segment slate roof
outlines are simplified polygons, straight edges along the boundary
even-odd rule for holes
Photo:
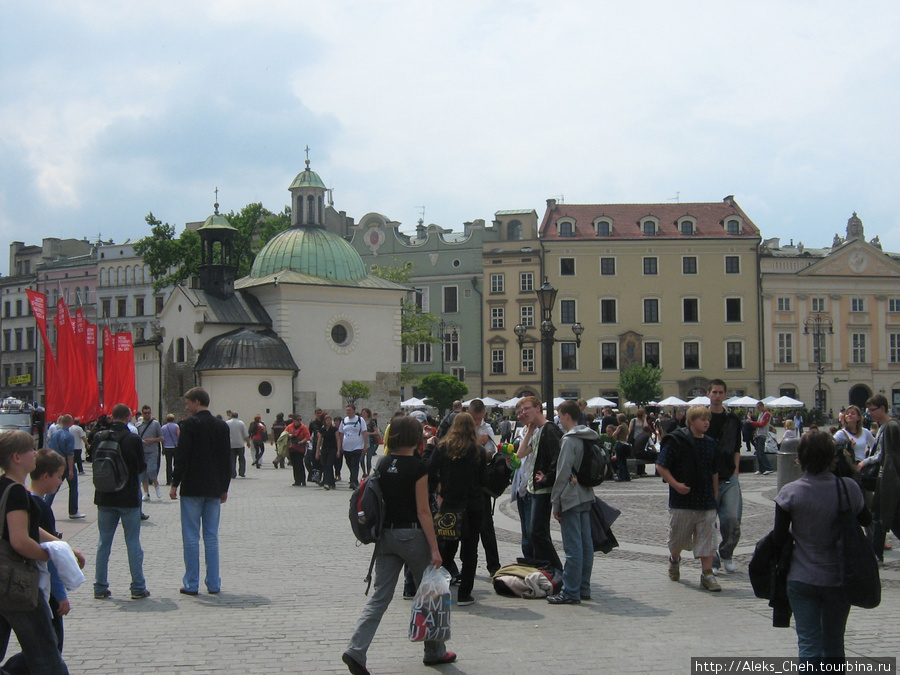
[[[251,369],[299,371],[299,369],[286,344],[274,331],[268,329],[257,331],[244,327],[210,339],[202,348],[195,367],[197,371]]]
[[[228,298],[224,299],[199,289],[183,288],[184,292],[195,306],[205,306],[206,310],[204,319],[206,323],[215,324],[225,324],[271,326],[272,320],[257,298],[251,294],[238,292]]]

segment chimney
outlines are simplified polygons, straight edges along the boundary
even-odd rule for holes
[[[736,207],[736,204],[734,199],[734,195],[729,195],[724,198],[724,202],[732,207]]]
[[[550,198],[546,200],[548,208],[551,212],[557,210],[557,200],[554,198]]]

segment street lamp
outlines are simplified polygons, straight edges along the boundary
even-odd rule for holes
[[[442,319],[437,325],[440,337],[441,361],[441,373],[445,374],[446,343],[445,341],[446,331],[450,330],[451,344],[458,336],[458,326],[454,321],[447,322]]]
[[[823,360],[824,344],[822,339],[825,334],[833,334],[833,320],[829,317],[817,313],[804,319],[804,334],[813,334],[813,354],[816,365],[817,384],[816,407],[820,413],[824,413],[824,402],[822,394],[822,378],[824,374]]]
[[[513,328],[520,348],[526,343],[542,343],[542,396],[546,406],[546,415],[548,419],[553,419],[553,392],[554,388],[553,379],[553,343],[567,341],[554,338],[556,328],[552,321],[552,311],[558,291],[550,285],[546,276],[543,285],[535,291],[541,308],[542,318],[540,326],[540,338],[531,337],[527,336],[527,328],[520,323]],[[571,328],[575,336],[576,348],[580,348],[581,338],[585,327],[579,322],[575,322]]]

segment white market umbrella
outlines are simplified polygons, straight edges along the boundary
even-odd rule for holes
[[[523,397],[513,397],[501,403],[499,403],[499,407],[504,408],[515,408],[519,401],[521,401]]]
[[[553,405],[555,409],[556,408],[568,399],[561,397],[555,397],[553,401]]]
[[[772,401],[777,400],[777,397],[772,396],[768,396],[760,400],[766,405],[770,405]]]
[[[781,408],[803,407],[804,403],[803,402],[788,396],[782,396],[770,402],[770,407]]]
[[[486,407],[494,407],[500,405],[501,401],[498,400],[491,397],[476,397],[462,402],[462,406],[467,406],[471,404],[471,402],[477,399],[482,401]]]
[[[413,397],[403,401],[400,404],[402,408],[423,408],[428,407],[426,403],[420,398]]]
[[[689,406],[702,405],[709,405],[710,401],[707,396],[698,396],[685,403]]]
[[[758,401],[754,398],[749,396],[742,396],[740,397],[735,397],[731,400],[724,402],[730,407],[755,407]]]
[[[588,407],[595,408],[607,406],[615,406],[615,403],[604,398],[599,396],[588,399],[586,403]]]
[[[675,396],[670,396],[662,400],[657,403],[658,406],[680,406],[693,405]]]

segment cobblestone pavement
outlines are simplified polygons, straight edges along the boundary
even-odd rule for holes
[[[364,578],[372,548],[356,546],[347,521],[349,494],[346,481],[333,491],[292,487],[290,470],[275,470],[269,462],[263,470],[249,469],[248,478],[235,480],[222,513],[220,536],[223,585],[221,595],[179,595],[183,570],[178,502],[167,499],[143,504],[151,519],[143,524],[144,569],[151,598],[130,601],[128,568],[122,533],[117,533],[108,570],[113,598],[101,601],[91,597],[97,531],[89,464],[80,481],[85,522],[66,520],[66,494],[54,501],[61,531],[87,556],[86,583],[71,595],[72,612],[66,619],[65,658],[72,673],[310,673],[347,672],[339,659],[364,602]],[[593,577],[593,601],[577,606],[551,606],[543,600],[506,599],[493,593],[482,559],[474,590],[475,605],[453,609],[450,649],[460,654],[458,663],[438,669],[445,673],[594,673],[608,669],[621,672],[688,673],[692,656],[795,656],[796,640],[794,629],[774,629],[767,603],[754,597],[745,571],[755,541],[771,529],[775,476],[741,476],[744,498],[743,538],[736,557],[738,573],[721,577],[723,593],[711,594],[699,589],[700,563],[685,555],[681,582],[673,583],[666,577],[666,487],[657,477],[601,485],[597,493],[623,512],[614,530],[622,546],[608,555],[596,555]],[[846,639],[848,656],[891,656],[900,655],[900,632],[896,630],[900,593],[900,551],[887,551],[882,605],[874,610],[852,609]],[[422,664],[422,648],[406,641],[410,605],[397,594],[368,653],[373,674],[435,672]],[[502,561],[512,562],[519,553],[518,516],[504,497],[498,504],[495,518]]]

